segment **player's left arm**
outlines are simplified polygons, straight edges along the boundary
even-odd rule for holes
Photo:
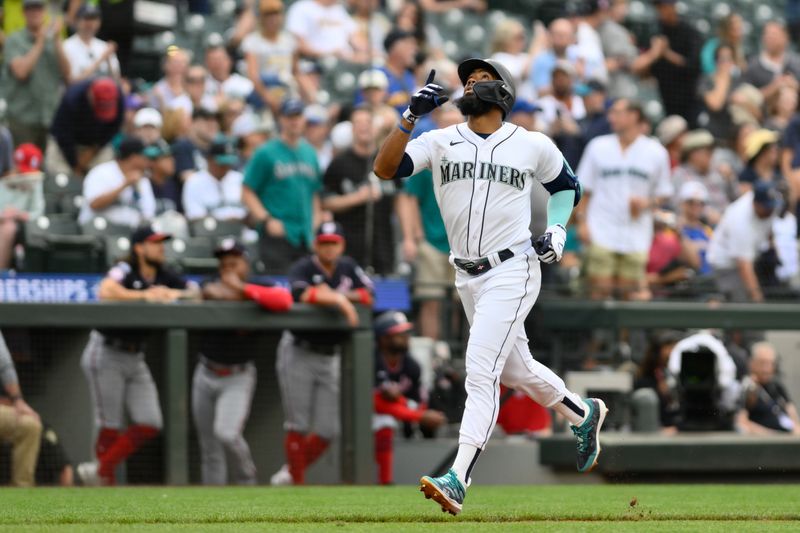
[[[346,296],[349,301],[371,307],[374,302],[374,284],[361,267],[354,263],[351,275],[353,282],[353,289],[345,293]]]
[[[175,300],[189,300],[200,301],[203,297],[203,293],[199,284],[193,281],[187,280],[173,272],[166,272],[165,286],[170,289],[170,293]]]
[[[581,190],[578,180],[571,168],[561,153],[552,142],[548,142],[542,151],[536,175],[540,178],[544,187],[550,194],[547,209],[547,228],[544,233],[533,241],[533,246],[541,262],[552,263],[560,261],[566,241],[566,226],[574,207],[580,202]]]

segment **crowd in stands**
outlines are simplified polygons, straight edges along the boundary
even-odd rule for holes
[[[534,23],[492,9],[484,0],[306,1],[249,0],[228,19],[229,32],[209,34],[198,50],[171,45],[164,50],[158,79],[136,78],[129,44],[100,39],[119,24],[120,12],[72,1],[65,13],[50,11],[42,0],[28,0],[5,11],[2,68],[5,125],[0,130],[0,195],[3,205],[0,229],[0,269],[35,270],[35,263],[24,264],[24,227],[42,215],[72,215],[83,227],[102,216],[105,227],[134,227],[146,221],[190,241],[199,222],[210,217],[260,251],[260,273],[285,274],[288,263],[307,252],[315,227],[332,218],[345,225],[350,253],[373,274],[386,276],[408,271],[404,264],[416,265],[417,293],[431,300],[443,294],[433,286],[446,282],[447,245],[422,177],[405,182],[380,182],[371,172],[372,157],[430,68],[454,99],[461,93],[455,67],[463,55],[488,55],[507,66],[516,79],[518,99],[508,121],[552,136],[588,192],[572,224],[566,261],[546,273],[547,286],[592,296],[640,299],[685,294],[758,301],[796,285],[799,271],[795,213],[800,186],[800,119],[797,114],[800,63],[785,23],[775,18],[756,28],[734,11],[718,18],[716,32],[701,33],[673,0],[654,0],[655,28],[645,37],[630,31],[627,2],[580,1]],[[458,13],[489,21],[485,47],[453,50],[434,21]],[[449,104],[421,121],[413,135],[462,120]],[[47,193],[52,177],[67,181],[75,193],[66,200]],[[355,72],[354,87],[342,97],[333,87]],[[657,172],[656,183],[636,183],[636,171]],[[217,6],[200,2],[188,6],[193,13],[212,13]],[[658,160],[657,168],[636,169],[636,158]]]
[[[562,263],[544,268],[544,289],[602,299],[646,300],[673,296],[758,302],[772,298],[796,298],[800,279],[797,218],[800,194],[800,56],[796,55],[798,19],[788,1],[786,19],[772,18],[755,25],[733,9],[714,18],[711,31],[690,19],[675,0],[559,2],[557,11],[536,19],[495,10],[487,0],[245,0],[226,22],[225,34],[209,32],[198,47],[164,46],[157,76],[143,77],[135,68],[132,1],[93,3],[70,0],[61,13],[42,0],[5,2],[0,46],[0,270],[36,271],[34,233],[56,232],[57,221],[68,220],[75,233],[99,239],[110,250],[90,267],[101,272],[130,250],[103,239],[104,235],[127,235],[145,223],[171,235],[207,260],[222,236],[236,236],[259,274],[286,275],[291,264],[310,253],[318,227],[325,222],[338,221],[346,238],[347,253],[372,276],[413,275],[419,334],[435,339],[442,337],[440,322],[453,278],[447,241],[428,170],[402,181],[380,181],[372,172],[374,154],[432,68],[453,101],[462,94],[456,64],[468,56],[490,57],[504,64],[516,79],[517,99],[507,121],[551,136],[582,183],[585,197],[573,215]],[[753,344],[750,358],[733,355],[717,340],[685,334],[655,339],[636,373],[636,388],[654,391],[664,428],[679,427],[694,419],[680,400],[683,353],[709,353],[730,379],[713,386],[731,401],[721,408],[730,418],[709,422],[751,433],[800,433],[800,421],[785,389],[776,379],[776,350],[766,343]],[[528,420],[505,412],[500,424],[510,432],[546,433],[550,414],[520,405]],[[419,120],[412,136],[464,120],[451,102]],[[466,21],[485,36],[481,45],[457,43],[435,21]],[[654,13],[654,28],[643,33],[628,14],[632,6]],[[446,415],[421,410],[408,419],[438,427]],[[199,0],[189,2],[189,13],[211,15],[220,6]],[[546,194],[536,190],[534,224],[542,224]],[[3,384],[13,399],[15,376],[8,370]],[[3,415],[30,408],[12,401]],[[22,480],[18,484],[31,484],[29,463]]]

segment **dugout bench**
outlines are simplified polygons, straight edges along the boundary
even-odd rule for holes
[[[164,482],[171,485],[183,485],[189,482],[190,393],[186,370],[191,366],[188,350],[188,333],[193,330],[212,329],[244,329],[277,332],[285,330],[328,330],[351,331],[342,355],[341,406],[341,480],[346,483],[369,484],[374,483],[371,420],[372,415],[373,359],[373,336],[370,310],[358,305],[360,326],[352,330],[338,312],[304,304],[298,304],[288,313],[267,313],[254,303],[220,302],[184,302],[163,305],[142,303],[99,302],[95,303],[0,303],[0,327],[21,327],[35,329],[76,329],[87,330],[98,327],[141,328],[164,331],[162,371],[164,377],[160,392],[164,406]]]

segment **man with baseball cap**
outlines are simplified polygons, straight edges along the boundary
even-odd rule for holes
[[[64,94],[53,121],[50,131],[52,136],[48,143],[45,166],[48,172],[80,176],[86,175],[92,168],[113,158],[112,139],[120,130],[124,117],[124,94],[118,84],[110,77],[100,77],[76,83],[70,86]]]
[[[31,143],[25,143],[18,146],[13,152],[10,162],[16,170],[9,175],[0,178],[0,271],[6,270],[12,266],[12,256],[21,225],[43,214],[45,205],[44,199],[41,168],[42,162],[42,152],[37,146]]]
[[[716,225],[724,210],[730,203],[731,199],[736,196],[735,184],[727,180],[712,167],[712,156],[716,140],[708,130],[698,129],[685,134],[681,143],[681,164],[673,170],[672,179],[676,194],[673,200],[673,205],[678,206],[684,200],[681,196],[682,186],[688,183],[701,183],[706,190],[707,197],[704,201],[706,205],[704,216],[712,225]]]
[[[388,275],[394,270],[394,243],[391,221],[394,211],[396,188],[394,182],[380,182],[371,174],[371,164],[376,148],[372,113],[369,108],[361,106],[353,110],[350,119],[352,125],[353,141],[351,147],[336,155],[324,174],[323,208],[332,212],[336,221],[341,223],[348,237],[348,253],[360,264],[379,275]]]
[[[341,346],[346,332],[334,331],[285,331],[278,346],[277,370],[285,416],[285,442],[286,463],[271,479],[272,484],[304,484],[306,469],[322,455],[339,432],[339,383]],[[356,327],[360,321],[354,303],[371,307],[373,302],[373,284],[358,264],[350,257],[344,256],[345,240],[342,226],[335,222],[323,222],[317,232],[314,244],[314,253],[299,260],[290,267],[288,278],[295,302],[337,309],[351,326]]]
[[[261,254],[268,273],[285,274],[292,262],[306,255],[313,241],[313,230],[321,218],[321,209],[318,191],[321,187],[321,174],[315,149],[302,137],[305,128],[304,107],[302,101],[291,99],[282,103],[280,121],[280,137],[269,141],[256,151],[245,172],[242,199],[260,234]]]
[[[145,154],[145,145],[137,137],[126,137],[120,142],[115,159],[98,165],[89,172],[83,182],[83,193],[84,200],[78,220],[82,225],[98,215],[105,217],[111,223],[133,227],[149,221],[155,216],[156,207],[152,187],[145,174],[150,164]]]
[[[3,45],[4,66],[3,91],[7,104],[7,121],[15,143],[32,142],[44,150],[47,143],[47,132],[58,104],[62,84],[70,80],[70,64],[63,50],[62,18],[56,17],[46,26],[46,2],[42,0],[23,0],[22,5],[26,28],[9,34]]]
[[[147,173],[154,197],[157,201],[157,215],[170,211],[182,211],[181,198],[181,185],[176,177],[175,168],[175,162],[170,145],[164,139],[158,138],[156,141],[146,146],[143,153],[149,162]]]
[[[708,246],[713,232],[712,228],[704,222],[704,212],[710,196],[704,184],[699,181],[687,181],[681,185],[678,196],[680,201],[680,217],[678,225],[682,242],[682,254],[688,266],[700,275],[707,275],[711,273],[712,269],[707,259]]]
[[[404,112],[410,97],[417,88],[417,83],[412,69],[415,65],[418,45],[413,33],[395,27],[386,37],[384,41],[384,46],[386,53],[386,63],[380,69],[386,76],[388,80],[387,93],[387,104],[394,107],[400,113]]]
[[[754,265],[763,248],[769,243],[774,218],[782,202],[780,195],[772,184],[764,182],[756,182],[751,190],[741,196],[727,208],[715,229],[709,245],[707,258],[714,271],[714,275],[718,290],[725,295],[728,300],[737,302],[746,301],[761,302],[764,298]]]
[[[163,424],[156,386],[145,361],[146,339],[151,331],[141,329],[121,328],[99,328],[92,331],[81,360],[81,366],[87,379],[91,395],[97,438],[95,446],[96,461],[80,464],[76,470],[85,485],[114,485],[116,466],[128,458],[145,443],[158,435]],[[101,301],[136,301],[167,303],[182,299],[199,299],[200,291],[196,284],[187,281],[165,266],[165,241],[171,238],[170,234],[160,233],[147,224],[134,229],[130,238],[131,253],[128,261],[121,262],[112,267],[101,282],[98,294]],[[126,410],[130,424],[125,427]]]
[[[229,482],[240,484],[256,484],[256,469],[249,447],[242,434],[249,415],[256,382],[256,368],[254,362],[254,331],[204,330],[199,341],[198,362],[194,372],[192,390],[192,412],[200,447],[202,483],[208,485],[223,485]],[[283,287],[257,284],[250,281],[249,255],[245,246],[233,238],[224,238],[216,248],[213,255],[220,261],[217,275],[201,284],[205,300],[228,301],[255,301],[265,310],[277,312],[287,312],[292,306],[292,294]]]
[[[69,61],[71,70],[70,83],[75,83],[96,76],[109,76],[115,79],[120,79],[120,66],[116,54],[117,46],[115,42],[106,42],[96,37],[101,25],[101,10],[96,4],[85,3],[79,7],[76,16],[75,34],[64,41],[64,51]]]
[[[576,69],[572,62],[566,59],[557,61],[552,71],[551,93],[539,99],[538,103],[542,107],[541,117],[545,130],[563,154],[567,162],[573,167],[577,167],[583,147],[582,138],[582,132],[578,122],[586,116],[586,112],[583,99],[575,93],[574,86],[577,74]]]
[[[162,133],[163,119],[161,113],[154,108],[148,107],[144,107],[136,111],[133,118],[134,136],[138,137],[147,145],[152,144],[162,138]]]
[[[373,325],[376,339],[375,366],[375,379],[373,429],[375,433],[375,457],[378,468],[378,480],[381,485],[393,483],[393,443],[395,430],[400,422],[404,425],[404,435],[410,436],[415,428],[411,424],[418,424],[423,431],[431,432],[443,424],[446,420],[443,412],[427,409],[428,392],[423,386],[421,379],[421,368],[409,352],[410,334],[413,326],[401,311],[387,311],[377,317]]]
[[[244,177],[236,168],[240,162],[233,138],[218,134],[213,140],[206,153],[207,168],[192,174],[186,182],[183,189],[183,206],[186,217],[191,221],[211,216],[218,220],[233,220],[244,221],[247,216],[247,211],[242,203],[242,184]]]

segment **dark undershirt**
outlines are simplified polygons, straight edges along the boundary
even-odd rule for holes
[[[407,153],[404,153],[403,157],[393,178],[402,178],[411,176],[414,169],[414,164],[410,157]],[[491,134],[478,133],[476,131],[475,134],[486,140]]]

